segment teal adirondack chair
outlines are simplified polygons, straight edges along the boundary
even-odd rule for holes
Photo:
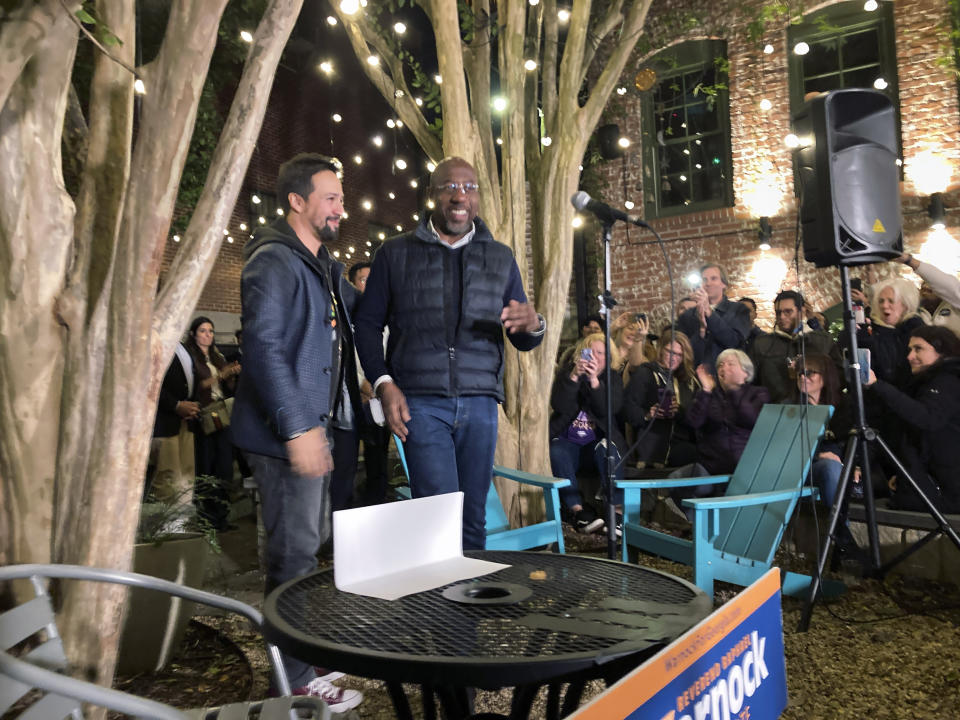
[[[618,480],[615,485],[624,491],[623,560],[627,562],[629,546],[693,566],[695,584],[712,596],[714,579],[746,586],[762,576],[771,566],[782,536],[800,497],[816,494],[816,490],[805,483],[818,443],[833,412],[832,406],[768,405],[763,408],[733,475],[682,479]],[[684,499],[683,504],[694,509],[693,540],[686,540],[639,525],[642,490],[670,487],[684,487],[727,482],[725,495],[712,498]],[[782,592],[791,595],[804,595],[810,582],[810,576],[789,572],[782,576]]]
[[[494,483],[490,485],[486,501],[486,550],[522,550],[556,543],[558,553],[565,553],[558,489],[570,485],[570,480],[547,477],[494,465],[492,469],[493,478],[500,477],[542,488],[547,516],[544,522],[512,529]],[[397,436],[392,435],[405,473],[409,482],[409,473],[402,442]],[[409,486],[402,486],[396,489],[397,494],[407,499],[411,497]]]

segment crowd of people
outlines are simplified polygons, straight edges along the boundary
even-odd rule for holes
[[[344,214],[341,164],[319,154],[300,154],[281,166],[276,185],[282,216],[258,230],[246,249],[242,278],[242,340],[236,357],[226,358],[215,348],[213,321],[196,317],[163,380],[155,431],[154,498],[197,506],[198,514],[215,527],[227,527],[228,492],[235,458],[257,487],[265,532],[266,592],[317,567],[317,553],[331,534],[330,511],[384,500],[387,486],[387,451],[391,433],[403,442],[413,498],[463,491],[463,549],[482,549],[485,544],[485,508],[497,438],[498,404],[503,402],[504,342],[523,352],[539,346],[547,323],[528,300],[511,249],[497,241],[478,214],[481,190],[474,167],[460,157],[441,160],[430,177],[430,208],[414,230],[386,241],[370,263],[355,264],[348,272],[329,250]],[[842,384],[842,351],[798,292],[784,290],[774,300],[776,323],[767,333],[756,324],[756,302],[727,298],[728,278],[722,266],[710,262],[700,269],[701,284],[677,305],[677,318],[654,335],[645,313],[625,313],[612,322],[608,356],[603,315],[586,317],[579,341],[561,353],[550,397],[550,458],[554,475],[572,481],[561,493],[566,518],[583,533],[599,530],[605,525],[579,481],[587,467],[601,475],[609,452],[621,478],[624,465],[665,469],[680,476],[729,473],[735,466],[765,402],[831,404],[838,408],[813,470],[828,502],[835,494],[845,439],[853,422]],[[876,311],[866,307],[860,333],[878,361],[867,382],[872,408],[901,426],[896,441],[925,489],[945,511],[960,509],[958,483],[947,473],[960,442],[960,348],[957,280],[907,256],[901,259],[929,282],[934,294],[911,292],[912,284],[894,281],[874,289]],[[294,694],[321,696],[336,713],[359,705],[362,693],[332,684],[343,673],[282,656]],[[360,438],[364,445],[367,485],[357,498],[354,487]],[[891,493],[905,507],[914,499],[894,477]],[[215,488],[195,486],[195,476],[216,479]],[[708,494],[713,485],[690,489],[691,494]],[[607,392],[612,398],[613,421],[608,423]]]
[[[676,319],[654,336],[643,313],[623,313],[611,324],[612,427],[607,420],[603,316],[589,316],[582,327],[583,339],[561,353],[551,396],[551,459],[553,475],[571,479],[573,485],[561,494],[566,520],[584,533],[604,530],[603,513],[582,498],[581,483],[589,469],[602,480],[597,499],[608,497],[604,489],[606,443],[613,443],[618,468],[614,479],[622,477],[624,465],[687,478],[733,472],[764,403],[803,403],[834,406],[833,416],[813,462],[812,477],[827,505],[835,502],[847,440],[857,423],[844,366],[850,366],[842,332],[837,339],[827,331],[824,315],[813,310],[796,290],[782,290],[773,300],[775,319],[769,330],[756,325],[757,303],[753,298],[728,299],[726,271],[712,262],[700,269],[701,284],[678,304]],[[906,254],[898,260],[916,271],[924,281],[919,291],[906,277],[893,277],[868,288],[854,282],[858,346],[866,352],[871,371],[863,383],[867,424],[879,430],[926,496],[943,512],[960,512],[960,478],[948,471],[957,464],[956,448],[960,442],[960,394],[957,389],[960,280]],[[877,495],[889,495],[893,507],[923,510],[924,504],[910,483],[896,477],[896,466],[878,453],[869,454]],[[859,457],[852,471],[851,497],[863,496]],[[706,485],[685,491],[683,496],[722,493],[722,486]],[[842,540],[853,543],[844,526]]]

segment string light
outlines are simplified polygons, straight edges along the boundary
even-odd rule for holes
[[[426,168],[431,174],[436,169],[436,165],[431,161],[427,163]]]
[[[262,225],[262,224],[266,224],[266,218],[263,216],[259,216],[258,219],[258,223]]]
[[[878,4],[877,0],[866,0],[863,6],[863,9],[868,12],[872,12],[878,9]]]
[[[560,23],[567,23],[570,17],[570,13],[569,10],[565,9],[559,9],[557,12],[557,18]]]
[[[366,246],[368,247],[372,247],[372,242],[369,240],[366,241]]]
[[[412,218],[415,221],[419,221],[420,217],[418,213],[413,213]]]
[[[397,118],[396,123],[397,128],[402,128],[403,126],[403,122]]]
[[[402,232],[402,225],[398,224],[395,227],[398,232]]]
[[[367,63],[372,66],[378,66],[380,61],[379,57],[375,55],[370,55],[367,59]]]
[[[173,241],[177,243],[181,242],[181,238],[178,234],[174,234],[176,235],[173,235]]]
[[[391,192],[388,193],[388,198],[391,200],[395,200],[396,198],[395,193]]]
[[[883,78],[877,78],[873,84],[874,88],[878,90],[882,90],[887,89],[888,85],[887,81]]]
[[[321,71],[328,75],[333,72],[333,67],[332,62],[328,61],[320,62],[319,68]]]
[[[796,43],[792,51],[797,55],[805,55],[809,53],[810,47],[806,42],[801,41]]]
[[[353,156],[353,159],[355,163],[359,165],[363,163],[363,159],[361,155],[358,154]]]
[[[549,147],[552,143],[552,138],[548,136],[544,136],[541,140],[541,144],[545,147]]]
[[[573,228],[579,228],[583,226],[583,220],[581,216],[575,215],[571,223]]]
[[[384,240],[386,236],[385,233],[381,232],[379,234],[378,232],[378,237],[380,240]]]
[[[503,140],[502,137],[497,137],[496,140],[496,144],[500,146],[504,145],[503,144]]]
[[[223,231],[223,235],[226,236],[230,235],[229,234],[229,230],[228,229],[224,229]]]
[[[234,241],[233,237],[228,235],[227,238],[226,237],[228,243],[233,244],[234,242]]]
[[[435,204],[433,200],[432,199],[428,199],[426,203],[426,207],[429,209],[433,209],[435,208]]]
[[[418,97],[417,96],[414,100],[416,105],[421,108],[423,104],[423,102],[422,98]]]
[[[406,31],[406,25],[402,22],[396,22],[393,26],[393,31],[399,35],[403,35]]]
[[[389,118],[386,122],[387,127],[392,129],[396,127],[396,124],[394,120],[395,119]]]
[[[261,203],[261,199],[257,194],[253,194],[251,197],[251,202],[254,204],[258,205]]]
[[[627,88],[622,86],[621,86],[616,89],[616,93],[621,96],[624,96],[627,92]]]
[[[397,158],[395,161],[395,166],[400,170],[405,170],[407,167],[407,162],[402,158]]]
[[[383,141],[381,136],[380,135],[376,135],[371,138],[371,140],[375,146],[380,147],[383,145]]]
[[[631,145],[630,139],[626,137],[620,137],[618,140],[619,147],[626,149]]]
[[[284,213],[283,209],[278,207],[276,210],[276,214],[279,216],[283,216],[285,214]]]
[[[626,200],[624,203],[624,207],[628,210],[632,210],[635,206],[634,202],[630,200]]]
[[[768,43],[764,46],[763,50],[764,54],[772,54],[775,50],[774,46],[772,44]]]
[[[503,113],[507,106],[507,102],[505,98],[498,96],[493,99],[492,104],[494,111]]]
[[[348,248],[348,252],[350,253],[354,253],[355,251],[355,247],[351,246]]]
[[[418,186],[418,182],[415,178],[410,181],[410,187],[416,189]]]
[[[242,41],[249,43],[253,42],[253,35],[247,30],[242,30],[240,33],[240,37]]]
[[[141,95],[146,95],[146,90],[144,82],[139,78],[137,78],[134,83],[134,90],[136,94]]]
[[[332,16],[327,16],[326,21],[330,26],[336,26],[338,21],[337,21],[336,17]]]
[[[794,149],[800,146],[800,140],[798,136],[794,133],[790,133],[784,138],[784,142],[789,148]]]
[[[332,116],[332,120],[336,123],[340,123],[342,120],[342,116],[338,113],[334,113]]]
[[[247,223],[240,223],[239,228],[242,231],[246,231],[248,228],[249,227],[245,224]]]
[[[437,85],[442,84],[442,77],[440,74],[436,74],[432,77]]]
[[[360,5],[359,0],[341,0],[340,5],[340,10],[346,15],[352,15],[359,11]]]
[[[368,251],[364,251],[364,253],[366,257],[370,257],[371,255],[372,254]]]
[[[405,96],[405,95],[404,91],[400,89],[395,89],[394,94],[395,98],[401,98]]]
[[[772,107],[772,102],[768,99],[765,98],[760,101],[759,106],[761,110],[765,111],[769,111]]]
[[[528,71],[533,71],[537,69],[537,62],[532,59],[527,59],[524,64],[525,69]]]
[[[366,210],[368,211],[372,210],[372,206],[373,208],[372,202],[368,199],[366,199],[361,202],[361,206]]]
[[[333,253],[334,257],[339,258],[340,256],[340,252],[335,250]]]

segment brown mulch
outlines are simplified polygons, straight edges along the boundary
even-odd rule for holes
[[[817,604],[809,633],[796,632],[803,603],[788,597],[782,601],[790,705],[781,717],[788,719],[827,718],[838,720],[868,717],[881,720],[920,717],[936,720],[960,719],[960,586],[891,575],[885,582],[846,576],[847,592],[826,604]],[[242,622],[219,617],[203,617],[192,623],[180,655],[164,672],[119,680],[118,687],[181,707],[193,707],[264,696],[268,682],[268,667],[260,639]],[[385,688],[379,681],[349,676],[337,683],[364,691],[365,702],[345,718],[391,718],[395,716]],[[583,536],[570,531],[564,535],[568,551],[606,557],[606,538],[600,535]],[[509,691],[477,693],[477,711],[509,713]],[[688,579],[692,577],[690,568],[644,554],[642,564]],[[719,583],[715,597],[718,605],[733,597],[741,588]],[[783,557],[783,561],[807,572],[807,559]],[[416,716],[420,713],[416,687],[406,689]],[[601,682],[588,685],[585,699],[603,691]],[[543,694],[531,717],[543,717]]]

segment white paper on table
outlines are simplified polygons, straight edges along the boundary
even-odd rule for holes
[[[462,557],[462,520],[463,492],[447,494],[333,512],[334,556],[334,578],[336,587],[342,591],[392,600],[411,594],[440,587],[455,581],[482,576],[510,566],[504,564]]]

